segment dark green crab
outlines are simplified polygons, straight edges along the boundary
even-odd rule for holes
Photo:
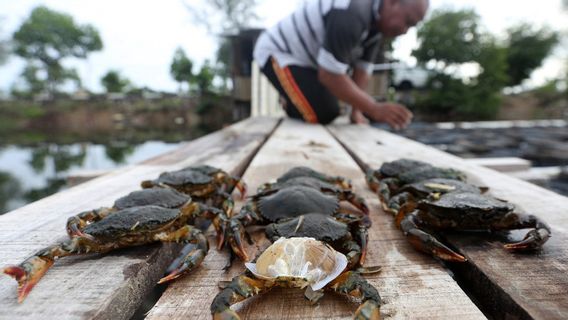
[[[418,202],[416,209],[400,217],[400,227],[410,242],[415,248],[444,260],[460,262],[466,261],[465,257],[455,252],[443,244],[427,231],[482,230],[496,231],[529,228],[535,228],[528,232],[522,241],[504,245],[505,249],[512,251],[525,251],[539,248],[551,237],[551,231],[548,225],[535,216],[522,214],[513,212],[515,207],[510,203],[474,192],[451,192],[443,195],[437,200],[422,200]]]
[[[235,177],[220,169],[206,165],[201,165],[197,166],[192,166],[176,171],[162,173],[156,180],[146,180],[141,183],[142,188],[167,187],[172,188],[178,191],[192,196],[195,201],[199,201],[206,202],[211,199],[214,201],[211,205],[218,207],[222,205],[229,216],[233,207],[233,202],[230,194],[235,187],[240,191],[242,199],[246,194],[246,184],[239,178]]]
[[[385,163],[377,170],[369,170],[366,175],[367,183],[372,190],[378,193],[380,199],[384,210],[396,214],[388,205],[390,200],[393,195],[397,194],[402,186],[430,179],[439,178],[462,181],[466,181],[466,176],[463,172],[453,169],[436,167],[424,162],[407,159],[401,159],[394,161]]]
[[[301,177],[306,177],[316,179],[323,182],[330,184],[345,190],[352,190],[352,185],[349,179],[339,176],[330,176],[305,166],[298,166],[292,168],[278,178],[275,183],[266,183],[260,186],[257,191],[259,193],[273,188],[287,182],[289,180]]]
[[[326,194],[334,195],[340,199],[347,201],[363,212],[368,214],[369,210],[365,201],[362,197],[358,196],[350,189],[346,189],[310,176],[299,176],[293,178],[287,179],[281,182],[269,183],[262,185],[257,192],[257,196],[267,195],[275,191],[289,187],[302,186],[312,188]]]
[[[39,251],[18,265],[6,267],[3,271],[18,280],[18,301],[22,302],[36,284],[58,258],[92,252],[105,253],[119,248],[137,246],[155,242],[180,242],[189,244],[182,250],[181,256],[175,260],[168,269],[168,275],[161,279],[159,283],[172,280],[192,270],[202,262],[209,249],[208,242],[202,231],[188,223],[197,217],[210,216],[218,214],[217,209],[207,207],[200,203],[188,201],[179,208],[173,209],[150,205],[120,209],[111,209],[97,210],[71,218],[72,222],[67,225],[71,236],[69,240],[50,246]]]
[[[190,196],[170,188],[151,188],[132,192],[129,194],[116,200],[113,206],[110,208],[105,207],[84,212],[69,218],[67,222],[67,232],[70,237],[80,236],[84,236],[82,231],[87,225],[102,219],[114,212],[129,208],[152,205],[170,209],[178,209],[182,210],[187,206],[194,206],[195,204]],[[217,236],[217,243],[223,243],[225,231],[224,225],[228,218],[225,212],[214,207],[201,203],[197,203],[199,210],[204,213],[187,222],[196,227],[196,219],[199,221],[197,225],[203,225],[207,227],[211,224],[202,221],[211,221],[215,228]]]
[[[314,188],[298,185],[280,189],[276,189],[253,196],[243,207],[240,212],[230,219],[229,223],[227,239],[232,249],[242,260],[247,261],[248,257],[244,248],[242,240],[246,233],[244,227],[252,225],[265,225],[280,221],[283,219],[292,218],[308,213],[317,212],[328,216],[347,217],[349,214],[342,212],[339,204],[342,199],[335,195],[325,194]],[[364,259],[366,250],[367,238],[366,228],[359,237],[361,238],[362,259]],[[366,217],[368,212],[363,212],[361,215]]]

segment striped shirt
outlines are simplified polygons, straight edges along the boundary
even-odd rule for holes
[[[332,73],[345,74],[353,65],[371,74],[380,39],[380,35],[376,26],[379,15],[380,0],[308,0],[293,13],[262,33],[257,42],[254,52],[254,58],[261,67],[265,65],[269,58],[273,57],[282,68],[291,65],[316,68],[321,67]]]

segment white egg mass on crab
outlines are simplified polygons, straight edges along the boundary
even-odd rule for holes
[[[298,287],[302,288],[309,285],[313,291],[319,290],[336,278],[344,271],[347,265],[347,259],[345,255],[335,250],[330,246],[313,238],[301,237],[296,238],[281,238],[275,242],[260,255],[255,263],[245,263],[246,268],[251,271],[254,275],[261,279],[287,283],[292,287]]]

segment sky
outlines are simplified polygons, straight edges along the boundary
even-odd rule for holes
[[[195,24],[191,15],[181,0],[26,0],[0,0],[0,39],[9,39],[36,6],[43,5],[53,10],[70,14],[78,24],[91,24],[99,31],[104,45],[104,50],[92,53],[86,60],[66,59],[63,65],[77,68],[85,87],[96,92],[102,92],[100,78],[110,70],[117,70],[137,86],[146,86],[156,90],[176,91],[178,86],[169,73],[169,67],[176,47],[182,47],[197,66],[201,65],[205,59],[213,59],[216,46],[216,38],[202,27]],[[524,21],[540,25],[546,24],[556,30],[568,31],[568,13],[561,10],[561,0],[430,0],[431,9],[446,7],[457,9],[472,8],[481,16],[482,23],[488,31],[498,35],[504,35],[507,27],[519,22]],[[260,20],[252,24],[258,27],[269,27],[293,11],[303,0],[259,0],[260,4],[256,10]],[[559,75],[565,66],[568,55],[568,47],[556,50],[553,56],[546,60],[544,66],[534,73],[528,85],[538,85]],[[0,67],[0,90],[8,91],[24,67],[24,61],[14,56],[6,64]],[[411,30],[408,34],[398,39],[395,43],[394,57],[407,62],[411,65],[415,63],[410,53],[416,44],[416,30]],[[184,0],[188,3],[200,3],[196,0]]]

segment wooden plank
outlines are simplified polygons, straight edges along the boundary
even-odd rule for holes
[[[478,166],[481,166],[495,170],[495,171],[508,173],[513,172],[525,171],[531,169],[531,162],[528,160],[515,157],[501,157],[499,158],[478,158],[464,159],[465,161]]]
[[[382,309],[383,317],[398,319],[413,319],[422,318],[445,319],[459,317],[463,319],[484,319],[481,313],[442,267],[434,261],[413,251],[399,232],[395,230],[391,218],[379,212],[378,200],[366,187],[362,171],[344,150],[323,127],[303,124],[292,120],[285,120],[252,161],[244,176],[252,191],[260,184],[274,179],[294,165],[307,165],[325,172],[351,177],[356,191],[367,199],[372,210],[373,227],[370,233],[370,247],[367,258],[367,265],[383,265],[382,274],[366,277],[380,292],[385,303]],[[209,307],[214,297],[219,291],[216,284],[220,280],[228,280],[243,271],[242,263],[238,262],[226,274],[221,270],[224,260],[216,253],[211,253],[206,259],[203,267],[194,274],[170,285],[146,319],[211,319]],[[314,307],[303,298],[302,290],[288,289],[275,289],[264,295],[258,296],[235,306],[238,313],[245,319],[351,319],[357,305],[338,295],[327,295]],[[253,251],[260,252],[252,247],[248,254],[254,256]],[[265,247],[267,243],[263,242],[257,247]]]
[[[568,207],[568,198],[562,196],[534,185],[494,171],[468,163],[459,158],[427,146],[384,131],[362,126],[334,126],[330,130],[363,163],[377,169],[383,162],[391,161],[404,157],[425,161],[439,166],[450,167],[465,171],[473,183],[490,187],[491,194],[515,204],[519,211],[524,211],[540,217],[552,227],[552,237],[537,254],[511,254],[502,249],[502,243],[521,239],[525,232],[515,231],[500,239],[485,237],[481,235],[456,235],[448,237],[448,241],[470,260],[467,264],[451,264],[452,269],[463,281],[462,287],[467,287],[478,300],[488,314],[497,318],[548,319],[568,319],[568,215],[566,211]]]
[[[245,121],[186,144],[174,152],[104,176],[67,190],[4,215],[0,217],[0,259],[2,266],[18,263],[39,249],[65,238],[65,222],[69,216],[88,209],[112,205],[115,199],[139,188],[140,181],[156,177],[160,172],[179,168],[195,163],[206,163],[238,174],[242,172],[254,154],[274,129],[278,119],[258,118]],[[156,244],[148,247],[125,249],[110,254],[70,257],[59,260],[48,272],[22,304],[16,302],[16,282],[7,276],[0,277],[0,319],[52,318],[61,319],[129,319],[147,294],[153,288],[176,253],[177,246]]]

